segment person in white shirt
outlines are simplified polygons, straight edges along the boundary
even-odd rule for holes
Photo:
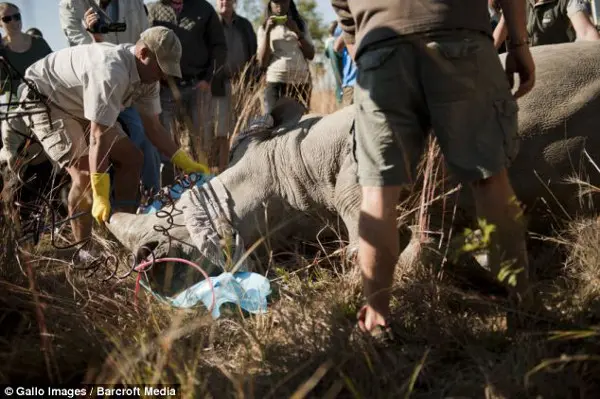
[[[56,51],[30,66],[24,76],[37,90],[26,88],[21,97],[22,111],[31,115],[30,127],[51,160],[69,173],[72,183],[68,201],[70,215],[91,211],[91,215],[100,223],[108,222],[111,210],[111,182],[108,174],[109,168],[114,168],[114,210],[135,212],[135,202],[143,156],[126,135],[116,118],[124,107],[135,106],[140,114],[147,136],[160,152],[186,173],[195,172],[208,173],[207,167],[194,161],[174,143],[158,119],[161,110],[159,96],[159,80],[172,76],[180,76],[181,44],[173,31],[164,27],[155,27],[144,31],[136,44],[117,45],[106,43],[98,43],[76,46]],[[80,242],[91,237],[92,219],[88,215],[71,220],[75,241]],[[88,189],[91,182],[92,194]]]
[[[139,40],[141,33],[149,27],[147,13],[143,0],[60,0],[59,7],[60,24],[70,46],[103,42],[118,44],[135,43]],[[142,191],[152,191],[156,192],[161,188],[160,175],[161,161],[157,150],[146,137],[139,114],[133,107],[129,107],[120,112],[119,119],[125,126],[127,134],[137,148],[141,150],[144,156],[144,162],[141,175]],[[100,16],[106,22],[125,22],[125,28],[124,32],[92,33],[87,30],[99,22]]]

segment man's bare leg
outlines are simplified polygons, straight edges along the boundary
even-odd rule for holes
[[[512,263],[512,269],[516,271],[516,287],[509,287],[512,299],[518,303],[531,304],[531,299],[529,293],[529,268],[526,244],[526,233],[524,224],[522,220],[522,211],[518,204],[506,170],[505,170],[490,178],[472,184],[478,218],[484,218],[488,224],[496,225],[496,230],[492,235],[491,244],[489,253],[490,267],[495,279],[502,268],[506,266],[506,262]]]
[[[363,187],[361,209],[359,220],[359,244],[358,257],[363,279],[363,291],[367,300],[367,304],[360,317],[359,324],[365,322],[361,328],[371,332],[377,325],[386,326],[389,315],[390,295],[390,289],[392,285],[395,267],[399,256],[399,233],[396,220],[396,207],[401,190],[401,186],[390,186],[388,187]]]
[[[72,165],[66,168],[71,178],[71,186],[68,197],[69,216],[72,217],[80,212],[87,212],[87,213],[70,221],[76,243],[91,237],[92,227],[92,218],[90,213],[92,206],[92,198],[90,184],[89,164],[87,156],[81,158]]]

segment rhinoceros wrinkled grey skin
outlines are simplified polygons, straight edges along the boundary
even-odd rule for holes
[[[231,195],[233,207],[233,223],[248,247],[282,221],[286,225],[271,235],[271,245],[286,243],[292,235],[314,240],[326,222],[335,224],[342,220],[352,249],[357,242],[357,221],[361,194],[355,178],[356,166],[352,156],[351,128],[353,123],[353,107],[348,107],[326,116],[308,115],[270,139],[251,138],[242,140],[233,153],[230,167],[217,178]],[[573,43],[533,47],[531,51],[536,65],[536,84],[532,91],[518,100],[520,149],[509,170],[510,177],[517,196],[529,215],[528,229],[544,232],[556,218],[572,217],[596,209],[592,206],[585,208],[579,198],[577,186],[564,184],[565,178],[582,173],[591,184],[600,185],[600,172],[589,168],[591,164],[584,155],[584,149],[592,159],[600,163],[600,136],[596,131],[600,124],[600,42],[577,42]],[[152,229],[163,222],[156,217],[115,214],[108,226],[120,242],[132,250],[150,242],[159,243],[159,247],[165,248],[165,238]],[[470,190],[462,189],[458,199],[458,214],[465,215],[459,226],[474,222],[474,208]],[[177,227],[170,232],[189,244],[189,235],[184,227]],[[450,175],[446,190],[456,183]],[[182,217],[178,216],[176,222],[183,224]],[[452,210],[452,204],[447,204],[445,210]],[[504,64],[506,57],[504,53],[500,58]]]
[[[354,111],[351,106],[327,116],[312,114],[304,115],[300,119],[286,121],[275,130],[269,138],[254,135],[239,141],[232,153],[228,169],[203,185],[202,190],[210,191],[215,182],[221,183],[231,198],[231,223],[248,247],[266,236],[264,246],[278,248],[291,243],[290,238],[314,241],[317,236],[337,236],[338,231],[344,236],[348,236],[345,226],[353,226],[349,233],[349,240],[356,241],[357,211],[360,199],[360,191],[355,181],[355,168],[349,145]],[[175,251],[189,259],[198,258],[181,212],[176,212],[173,221],[175,226],[169,229],[170,238],[157,230],[157,226],[167,227],[170,223],[156,215],[136,215],[121,213],[114,214],[106,225],[111,232],[123,245],[134,253],[144,246],[150,247],[156,256],[173,255]],[[166,207],[166,212],[170,212],[171,207]]]

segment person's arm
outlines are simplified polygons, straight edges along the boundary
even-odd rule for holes
[[[195,161],[181,149],[177,147],[176,143],[171,138],[167,131],[160,122],[158,114],[152,114],[140,111],[140,115],[146,136],[152,144],[156,147],[159,152],[171,160],[172,163],[186,173],[190,173],[194,172],[206,174],[210,173],[209,168],[204,164]]]
[[[533,87],[535,83],[535,65],[528,44],[528,37],[526,27],[526,4],[524,0],[499,0],[505,21],[509,38],[507,42],[507,56],[505,66],[506,75],[511,88],[514,86],[514,73],[519,73],[520,86],[514,95],[517,99],[529,92]]]
[[[81,0],[61,0],[59,4],[59,19],[61,27],[68,41],[71,46],[75,45],[88,44],[93,43],[93,40],[91,36],[86,30],[83,24],[83,21],[86,8]]]
[[[502,18],[505,22],[507,33],[512,43],[516,45],[527,44],[528,37],[526,27],[526,0],[499,0],[500,6],[502,10]]]
[[[160,122],[159,115],[142,111],[139,112],[146,135],[149,140],[161,154],[170,159],[172,158],[179,148],[171,138],[167,131]]]
[[[582,40],[587,41],[600,39],[600,35],[597,30],[593,25],[587,15],[583,12],[578,12],[570,17],[573,27],[576,33],[576,40],[578,41]]]
[[[308,24],[305,23],[305,29],[304,33],[301,32],[298,25],[294,20],[288,17],[286,24],[298,37],[299,45],[304,57],[308,60],[312,60],[315,55],[315,48],[312,42],[310,35]]]
[[[95,25],[99,20],[99,16],[97,10],[93,9],[94,8],[89,8],[84,15],[84,26],[87,30],[91,26]],[[93,40],[93,42],[99,43],[104,41],[103,34],[97,33],[89,33]]]
[[[567,15],[571,22],[576,33],[576,40],[578,41],[599,40],[600,36],[596,28],[590,20],[587,4],[586,0],[569,0],[567,7]]]
[[[147,137],[160,153],[172,161],[171,162],[183,170],[187,173],[193,172],[210,173],[207,166],[194,161],[182,150],[178,148],[176,144],[172,139],[169,133],[160,122],[159,116],[162,110],[160,103],[160,85],[157,83],[148,89],[141,97],[137,99],[134,105],[140,116]]]
[[[333,44],[333,50],[338,53],[341,53],[346,46],[345,47],[345,43],[343,35],[339,35],[335,40]]]
[[[507,29],[505,21],[504,16],[502,15],[493,33],[494,45],[496,49],[499,49],[507,38]]]
[[[264,27],[262,26],[259,28],[257,36],[257,60],[260,67],[264,69],[268,67],[269,63],[272,53],[270,43],[270,34],[273,27],[275,26],[272,19],[268,19]]]
[[[115,135],[110,126],[91,121],[90,126],[90,138],[89,157],[90,173],[107,173],[109,166],[110,166],[109,153],[114,140],[117,136]]]
[[[342,35],[344,38],[344,42],[351,57],[354,61],[355,55],[355,48],[356,25],[348,4],[348,0],[331,0],[332,6],[337,16],[338,22],[342,30]]]
[[[109,165],[108,154],[112,145],[111,141],[116,137],[114,131],[110,128],[115,125],[120,112],[120,108],[125,91],[129,84],[127,71],[123,68],[112,73],[100,65],[86,72],[83,88],[83,104],[84,118],[90,121],[90,146],[89,151],[90,173],[106,173]]]

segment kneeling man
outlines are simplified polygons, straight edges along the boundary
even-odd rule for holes
[[[133,105],[138,109],[148,138],[157,149],[185,172],[208,172],[206,166],[196,162],[176,146],[159,121],[158,116],[161,111],[159,96],[159,81],[168,77],[180,77],[181,44],[173,31],[164,27],[155,27],[145,30],[136,44],[124,44],[96,43],[67,48],[53,53],[30,66],[24,76],[37,90],[26,88],[21,98],[23,111],[31,115],[30,127],[52,161],[69,173],[72,180],[68,201],[70,215],[88,211],[100,223],[107,222],[111,212],[109,166],[113,167],[114,201],[115,211],[134,212],[143,155],[126,135],[117,118],[122,109]],[[71,221],[74,237],[78,242],[91,236],[92,218],[87,214]],[[91,192],[87,189],[91,183]]]

